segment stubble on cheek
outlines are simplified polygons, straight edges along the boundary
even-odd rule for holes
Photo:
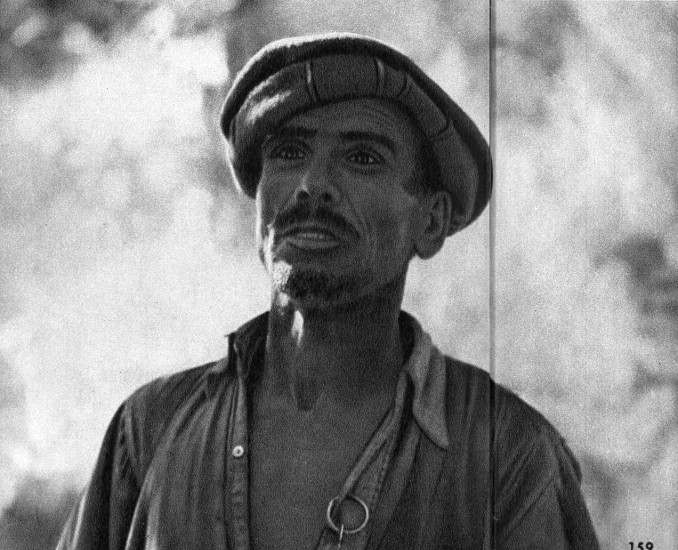
[[[269,271],[270,267],[271,254],[267,246],[266,240],[258,233],[257,236],[257,243],[258,255],[261,262],[266,270]]]
[[[273,290],[277,292],[283,292],[288,280],[289,280],[292,269],[290,265],[286,263],[279,262],[275,264],[266,266],[270,276]]]
[[[274,238],[275,234],[273,228],[260,222],[257,224],[256,235],[257,250],[260,261],[268,273],[272,272],[274,257]]]

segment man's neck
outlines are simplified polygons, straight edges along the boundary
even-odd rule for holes
[[[294,306],[290,301],[274,297],[270,315],[266,348],[266,390],[295,403],[298,409],[307,411],[315,408],[320,399],[333,407],[380,406],[389,405],[403,361],[403,351],[398,321],[404,284],[402,280],[352,304],[330,309],[316,309],[304,311]]]

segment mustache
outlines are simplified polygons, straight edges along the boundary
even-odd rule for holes
[[[281,211],[274,219],[272,225],[278,232],[283,232],[297,225],[307,223],[317,223],[331,230],[341,234],[346,234],[355,237],[359,236],[358,230],[342,216],[329,208],[324,206],[313,207],[307,203],[296,203],[286,210]]]

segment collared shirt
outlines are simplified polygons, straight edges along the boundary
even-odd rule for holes
[[[443,356],[414,319],[405,315],[400,319],[411,329],[414,345],[398,384],[398,396],[386,430],[377,432],[365,451],[374,455],[346,490],[364,495],[370,506],[370,525],[353,539],[345,538],[343,548],[444,548],[471,549],[507,548],[598,549],[596,539],[579,487],[579,467],[561,437],[543,417],[501,386],[495,385],[483,371]],[[100,548],[139,550],[250,548],[248,404],[252,371],[258,367],[267,325],[266,316],[259,316],[230,336],[229,355],[223,360],[154,381],[135,392],[118,410],[107,431],[92,479],[67,524],[59,545],[59,550]],[[327,528],[320,535],[319,547],[335,542],[335,532]]]

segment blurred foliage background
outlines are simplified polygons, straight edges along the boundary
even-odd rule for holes
[[[386,40],[411,55],[467,110],[494,144],[496,190],[491,212],[449,242],[437,258],[411,266],[406,303],[445,351],[487,369],[543,412],[566,436],[582,464],[586,497],[605,550],[628,548],[629,541],[653,541],[655,550],[678,549],[678,225],[676,219],[677,2],[510,0],[494,3],[491,23],[489,2],[349,0],[1,0],[0,17],[0,549],[50,549],[90,471],[107,422],[122,399],[141,384],[157,376],[214,359],[225,351],[223,335],[267,307],[268,286],[254,251],[252,204],[234,191],[215,120],[233,74],[262,44],[283,36],[332,30],[361,32]],[[490,94],[496,110],[490,118]]]

